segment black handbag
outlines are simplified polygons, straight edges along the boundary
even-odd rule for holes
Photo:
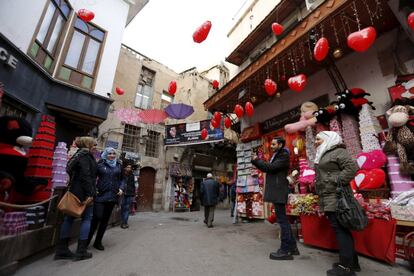
[[[366,215],[365,211],[359,203],[355,198],[351,191],[351,189],[347,189],[341,186],[339,179],[337,185],[337,203],[336,216],[339,223],[344,227],[350,230],[361,231],[367,227],[368,223],[368,218]]]

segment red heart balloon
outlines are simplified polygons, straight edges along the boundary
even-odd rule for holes
[[[347,43],[349,47],[355,51],[359,52],[363,52],[369,49],[375,41],[376,37],[376,31],[374,27],[368,27],[358,31],[350,34],[347,39]]]
[[[208,35],[212,25],[210,21],[206,21],[199,27],[196,30],[193,34],[193,41],[197,43],[201,43],[202,42],[206,39]]]
[[[77,14],[83,21],[88,22],[89,22],[94,19],[95,15],[93,12],[86,9],[82,9],[78,10]]]
[[[241,118],[244,114],[244,110],[242,106],[238,104],[237,104],[234,109],[234,112],[238,118]]]
[[[289,78],[288,83],[288,85],[293,91],[300,92],[303,90],[307,83],[307,80],[306,75],[302,74],[299,74],[299,75]]]
[[[219,123],[221,122],[222,116],[220,112],[216,111],[217,112],[214,112],[213,116],[215,120]]]
[[[119,95],[123,95],[124,94],[124,90],[122,88],[118,87],[116,87],[116,93]]]
[[[216,129],[217,128],[219,128],[220,124],[220,122],[213,118],[212,117],[211,122],[212,127]]]
[[[278,23],[273,23],[272,26],[272,30],[275,35],[279,35],[282,34],[284,29],[282,25]]]
[[[376,189],[381,187],[385,184],[385,180],[386,176],[384,171],[381,169],[373,169],[371,170],[362,170],[358,171],[354,179],[357,187],[360,189]]]
[[[217,80],[213,80],[212,84],[213,88],[213,89],[217,89],[219,86],[219,82]]]
[[[356,184],[355,179],[352,179],[350,182],[351,189],[355,192],[359,189],[358,188]]]
[[[369,153],[363,152],[357,155],[357,163],[360,168],[366,170],[368,170],[380,168],[385,165],[385,164],[387,160],[386,156],[382,150],[373,150],[375,151],[367,152]]]
[[[329,52],[329,43],[327,39],[323,37],[317,41],[317,42],[314,49],[314,56],[315,60],[320,61],[324,60],[328,54]]]
[[[409,27],[413,30],[414,30],[414,12],[410,13],[407,20],[409,21],[407,22]]]
[[[230,118],[229,117],[225,117],[224,120],[224,124],[227,129],[231,127],[232,123]]]
[[[271,79],[266,79],[264,85],[265,90],[268,95],[271,96],[275,94],[277,90],[277,84]]]
[[[172,80],[169,84],[169,86],[168,90],[171,95],[174,95],[175,94],[177,89],[177,85],[176,81],[173,80],[173,82]]]
[[[245,107],[246,114],[250,117],[252,117],[254,113],[254,105],[253,107],[252,103],[248,102],[246,102]]]
[[[201,132],[201,137],[204,141],[207,137],[208,135],[208,132],[206,128],[203,128]]]

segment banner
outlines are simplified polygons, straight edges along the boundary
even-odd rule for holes
[[[166,125],[165,144],[167,146],[175,145],[179,145],[198,144],[208,142],[220,141],[224,139],[224,135],[222,125],[217,129],[213,129],[210,125],[210,120],[205,120],[200,122],[190,123],[186,123],[170,125]],[[207,139],[203,140],[201,137],[201,131],[203,128],[207,129],[208,133]]]

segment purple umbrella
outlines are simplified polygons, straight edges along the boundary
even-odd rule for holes
[[[179,103],[181,104],[171,104],[169,105],[164,109],[170,118],[178,119],[182,119],[186,118],[191,115],[194,111],[193,107],[185,104]]]

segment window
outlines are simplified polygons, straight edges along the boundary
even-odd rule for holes
[[[135,107],[143,109],[148,109],[151,107],[152,103],[153,85],[153,81],[156,73],[147,68],[143,67],[142,68],[139,83],[137,89],[137,91],[135,101]]]
[[[161,98],[161,103],[162,109],[166,108],[167,106],[173,102],[174,98],[172,95],[165,91],[163,91]]]
[[[146,143],[146,148],[145,155],[151,157],[158,157],[159,155],[159,139],[160,135],[159,133],[154,131],[148,130],[148,135]]]
[[[66,0],[51,0],[46,10],[37,34],[29,50],[29,55],[33,57],[35,61],[45,68],[48,72],[52,72],[54,62],[57,55],[57,46],[61,36],[63,28],[68,21],[68,17],[72,10]]]
[[[69,45],[67,46],[66,55],[58,74],[58,78],[84,88],[91,90],[93,89],[93,84],[96,78],[98,61],[101,53],[105,36],[105,32],[91,24],[87,23],[76,17]]]
[[[126,124],[124,130],[123,140],[122,145],[122,151],[126,151],[136,153],[140,152],[139,151],[139,146],[140,132],[140,128],[139,128],[135,126]]]

